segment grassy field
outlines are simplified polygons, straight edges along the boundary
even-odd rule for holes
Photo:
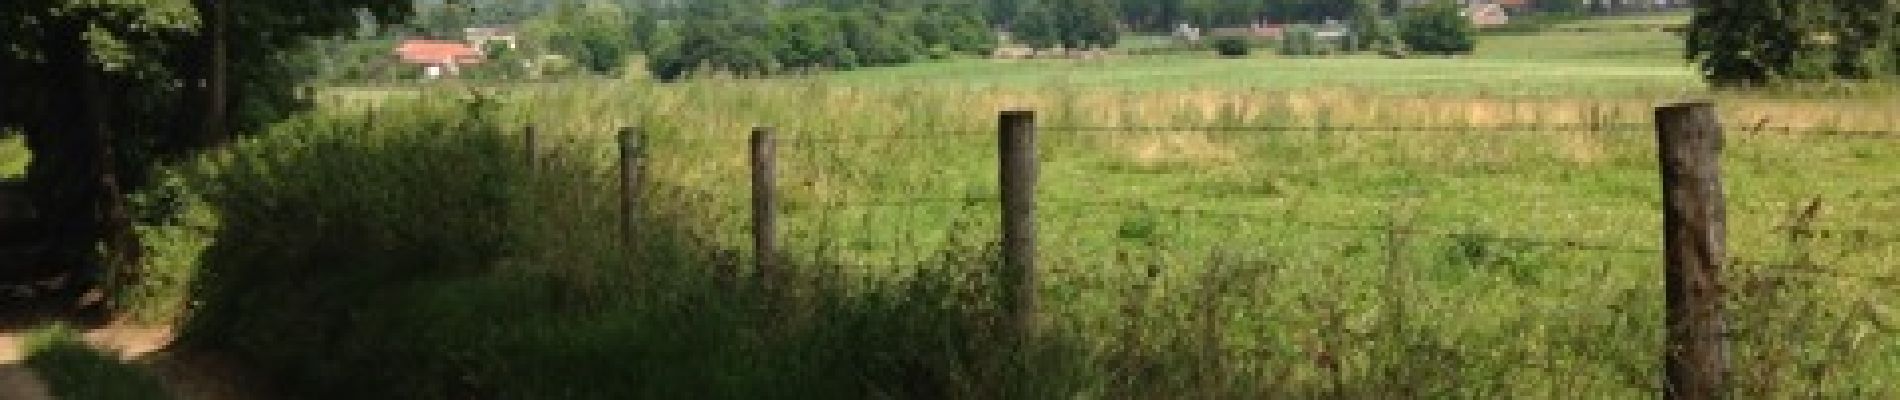
[[[1662,33],[1492,36],[1476,56],[1454,59],[1219,59],[1185,56],[1079,61],[956,61],[792,79],[661,84],[623,80],[586,80],[489,88],[482,103],[467,103],[468,87],[365,91],[337,89],[321,109],[178,171],[171,198],[201,213],[197,223],[150,226],[144,232],[191,245],[158,258],[205,269],[187,341],[223,348],[310,397],[466,398],[472,392],[508,398],[1630,398],[1658,396],[1662,324],[1658,173],[1649,116],[1656,101],[1690,94],[1715,98],[1731,133],[1724,160],[1729,200],[1736,396],[1750,398],[1900,398],[1897,291],[1900,195],[1900,140],[1840,132],[1900,127],[1899,97],[1793,98],[1705,92]],[[1035,109],[1039,125],[1042,334],[1024,341],[997,338],[995,120],[999,109]],[[746,133],[757,125],[779,130],[782,227],[792,273],[780,290],[763,290],[748,272]],[[612,132],[638,126],[650,135],[639,241],[621,239]],[[1813,237],[1790,235],[1785,226],[1817,199]],[[516,133],[532,124],[542,147],[524,150]],[[1088,127],[1156,127],[1143,132],[1100,132]],[[1366,128],[1339,133],[1262,127]],[[1441,127],[1445,131],[1381,130],[1373,127]]]
[[[1500,35],[1483,37],[1476,54],[1457,58],[1422,58],[1393,60],[1370,56],[1294,58],[1263,54],[1243,59],[1222,59],[1209,52],[1183,55],[1118,58],[1092,61],[1046,60],[995,61],[989,60],[957,60],[827,75],[816,79],[839,84],[878,86],[884,85],[1001,86],[1005,87],[1044,86],[1142,90],[1199,88],[1295,90],[1320,88],[1407,94],[1480,94],[1534,96],[1648,95],[1665,96],[1705,90],[1697,74],[1684,59],[1679,39],[1667,32],[1552,33],[1533,35]]]
[[[996,237],[993,127],[996,109],[1034,108],[1043,127],[1039,192],[1043,320],[1082,361],[1058,372],[973,372],[931,355],[902,356],[889,368],[950,377],[917,378],[955,387],[1011,382],[1071,382],[1055,397],[1360,398],[1423,397],[1488,398],[1648,397],[1656,395],[1662,307],[1654,137],[1646,128],[1651,100],[1458,95],[1404,96],[1389,92],[1236,90],[1103,90],[1090,88],[864,87],[801,81],[713,82],[661,86],[576,82],[520,88],[497,97],[503,132],[532,123],[559,152],[558,164],[611,172],[611,135],[619,126],[643,126],[650,134],[648,183],[664,193],[651,209],[713,255],[687,267],[710,275],[748,259],[745,131],[756,125],[774,126],[782,135],[780,182],[785,248],[817,293],[898,290],[898,298],[937,298],[934,286],[915,283],[920,271],[982,271]],[[1885,377],[1900,371],[1900,346],[1883,339],[1896,333],[1893,278],[1900,232],[1881,222],[1900,217],[1900,184],[1879,178],[1900,169],[1894,139],[1826,134],[1832,130],[1891,129],[1896,99],[1781,100],[1737,97],[1720,99],[1732,137],[1726,151],[1734,314],[1737,390],[1749,397],[1889,397],[1900,393]],[[566,281],[630,283],[646,272],[599,268],[600,247],[566,248],[612,236],[612,175],[566,174],[573,186],[545,188],[554,202],[535,209],[522,229],[556,258],[515,260],[515,266]],[[658,339],[620,331],[647,312],[613,295],[532,328],[502,345],[469,338],[468,346],[639,354]],[[379,303],[396,315],[454,315],[442,325],[478,333],[497,321],[455,310],[482,304],[502,307],[501,315],[538,315],[536,303],[502,305],[481,297],[522,278],[498,273],[423,286],[427,301]],[[833,300],[804,301],[790,324],[853,338],[839,329],[897,323],[914,339],[967,329],[835,312]],[[1465,127],[1449,131],[1328,133],[1198,129],[1198,127]],[[1783,228],[1811,199],[1820,201],[1815,238],[1791,238]],[[486,360],[522,370],[560,358],[519,355]],[[1172,127],[1144,133],[1103,133],[1064,128],[1118,126]],[[639,339],[559,345],[570,336],[622,335]],[[560,377],[535,375],[536,391],[569,387]],[[828,340],[819,346],[847,356],[864,348]],[[400,100],[377,116],[413,115]],[[959,300],[948,309],[981,310],[982,301]],[[906,385],[868,377],[881,391]],[[1756,130],[1762,122],[1799,131]]]

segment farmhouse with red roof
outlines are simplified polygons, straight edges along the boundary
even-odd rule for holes
[[[420,65],[424,67],[424,76],[431,79],[459,75],[462,66],[479,64],[485,59],[482,51],[462,42],[435,40],[406,40],[400,44],[396,51],[402,62],[406,64]]]

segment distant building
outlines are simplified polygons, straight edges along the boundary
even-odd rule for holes
[[[1171,35],[1178,41],[1186,43],[1199,43],[1202,39],[1202,32],[1201,28],[1195,27],[1187,23],[1178,23]]]
[[[1480,28],[1504,25],[1510,22],[1510,13],[1503,5],[1492,2],[1478,2],[1467,7],[1464,12],[1464,15],[1469,18],[1472,24]]]
[[[1282,38],[1285,30],[1283,25],[1261,21],[1241,27],[1224,27],[1211,29],[1208,36],[1217,37],[1240,37],[1277,40]],[[1198,28],[1194,32],[1199,33]]]
[[[479,49],[487,49],[492,44],[500,44],[511,50],[518,50],[518,39],[515,30],[509,27],[477,27],[464,29],[464,38],[469,45]]]
[[[427,79],[433,79],[456,76],[460,74],[462,66],[481,64],[485,57],[481,50],[462,42],[434,40],[407,40],[402,42],[395,51],[402,63],[422,66],[424,70],[423,77]]]
[[[1533,11],[1534,2],[1530,0],[1457,0],[1456,4],[1463,8],[1462,14],[1469,18],[1473,25],[1482,28],[1508,24],[1512,15],[1529,13]],[[1402,4],[1408,7],[1413,7],[1434,4],[1440,0],[1402,0]]]

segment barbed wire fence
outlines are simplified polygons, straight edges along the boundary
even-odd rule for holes
[[[1584,252],[1663,258],[1668,281],[1671,353],[1665,363],[1672,389],[1713,391],[1727,367],[1722,351],[1720,272],[1727,266],[1750,266],[1895,284],[1900,278],[1821,269],[1814,262],[1732,257],[1729,253],[1729,204],[1752,215],[1792,210],[1783,222],[1767,227],[1755,222],[1746,229],[1768,229],[1792,239],[1845,238],[1861,243],[1900,243],[1900,236],[1871,227],[1823,226],[1811,216],[1826,202],[1855,203],[1900,215],[1900,186],[1881,194],[1825,200],[1806,193],[1782,193],[1799,198],[1730,200],[1721,174],[1725,148],[1744,147],[1755,138],[1793,138],[1890,149],[1900,142],[1900,131],[1821,129],[1748,124],[1725,132],[1710,103],[1690,103],[1658,107],[1656,121],[1434,126],[1036,126],[1033,111],[1006,111],[999,116],[997,131],[852,132],[754,130],[747,139],[752,266],[765,276],[787,265],[820,262],[866,270],[897,269],[923,264],[968,241],[996,243],[1013,295],[1008,305],[1018,329],[1033,330],[1037,282],[1039,235],[1145,236],[1144,224],[1213,224],[1273,226],[1270,232],[1346,232],[1372,236],[1405,235],[1562,252]],[[1474,201],[1460,193],[1417,189],[1469,174],[1522,174],[1508,165],[1442,159],[1445,154],[1410,150],[1398,139],[1425,136],[1448,136],[1474,143],[1518,136],[1538,140],[1573,134],[1652,144],[1656,162],[1615,172],[1649,181],[1630,187],[1647,191],[1615,206],[1662,209],[1649,223],[1608,227],[1592,237],[1553,234],[1552,230],[1586,230],[1595,220],[1564,227],[1515,228],[1433,220],[1395,222],[1392,215],[1405,203]],[[1315,208],[1299,201],[1303,193],[1223,197],[1222,192],[1274,192],[1287,190],[1253,183],[1203,179],[1205,163],[1119,165],[1054,149],[1086,147],[1087,141],[1167,140],[1186,136],[1233,141],[1354,137],[1384,139],[1385,158],[1362,159],[1370,171],[1393,174],[1394,189],[1356,199],[1322,198],[1322,209],[1353,201],[1374,205],[1353,218],[1302,217],[1295,211]],[[620,135],[623,212],[638,212],[646,153],[666,150],[650,143],[637,129]],[[1506,222],[1559,212],[1579,205],[1526,193],[1493,194],[1477,211],[1502,202],[1531,208],[1529,213],[1503,215]],[[1209,187],[1218,193],[1138,192],[1136,198],[1117,197],[1115,188],[1155,184],[1159,178]],[[1792,160],[1770,150],[1740,151],[1725,158],[1747,157],[1753,169],[1763,162],[1796,171],[1815,160]],[[1038,229],[1038,225],[1081,226],[1069,220],[1106,216],[1126,217],[1123,222],[1091,225],[1091,230]],[[1263,162],[1219,153],[1212,158],[1230,163]],[[1103,166],[1131,169],[1123,174],[1101,174]],[[728,135],[690,140],[738,142]],[[627,224],[628,240],[638,240],[638,226]],[[1282,204],[1255,208],[1265,198]],[[1270,182],[1273,176],[1247,176]]]

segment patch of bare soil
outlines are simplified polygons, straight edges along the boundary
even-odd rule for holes
[[[171,327],[125,326],[106,326],[87,330],[83,335],[84,341],[93,347],[117,355],[128,364],[145,368],[160,378],[172,393],[173,398],[183,400],[250,400],[271,398],[257,394],[262,392],[234,364],[214,355],[183,352],[170,348],[175,333]],[[44,384],[23,362],[26,357],[23,340],[24,330],[14,329],[0,333],[0,400],[52,400]]]

